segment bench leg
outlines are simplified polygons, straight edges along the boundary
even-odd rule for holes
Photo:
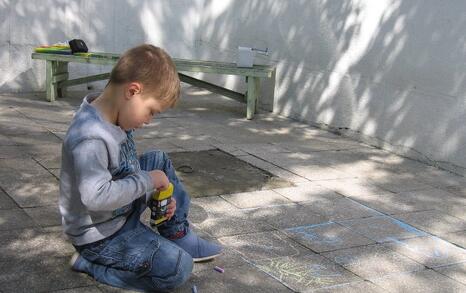
[[[61,87],[61,82],[64,81],[68,80],[68,62],[58,62],[56,75],[57,77],[61,77],[59,82],[57,84],[57,96],[61,98],[65,97],[67,93],[66,92],[66,87],[62,86]]]
[[[53,78],[56,73],[58,65],[56,61],[52,61],[46,60],[46,97],[47,101],[52,102],[56,99],[57,95],[57,84],[53,82]]]
[[[260,78],[258,77],[247,77],[247,80],[248,88],[246,96],[247,100],[247,119],[250,120],[252,119],[257,110],[257,104],[259,95],[260,87]]]

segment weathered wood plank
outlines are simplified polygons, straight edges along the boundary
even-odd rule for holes
[[[73,79],[64,81],[60,83],[60,87],[67,87],[86,83],[96,81],[109,79],[110,75],[110,73],[102,73],[104,74],[100,74]]]
[[[243,103],[245,102],[245,95],[225,88],[205,81],[194,78],[190,76],[179,73],[180,79],[181,81],[210,91],[233,99]]]
[[[251,68],[237,67],[235,63],[229,63],[213,61],[195,60],[180,59],[174,58],[173,60],[178,71],[196,72],[200,72],[216,74],[236,75],[245,76],[256,76],[258,77],[271,78],[274,68],[273,66],[265,65],[255,65]],[[94,55],[85,56],[79,55],[66,55],[39,53],[32,53],[32,59],[36,59],[56,61],[71,62],[96,64],[105,65],[113,65],[119,60],[119,55],[110,53],[93,53]]]

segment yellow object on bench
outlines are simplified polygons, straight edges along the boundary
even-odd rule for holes
[[[244,94],[180,73],[179,74],[181,81],[206,89],[212,92],[226,96],[247,103],[246,119],[252,119],[257,109],[258,98],[260,91],[260,78],[275,78],[275,67],[267,65],[255,65],[250,68],[237,67],[235,63],[230,63],[210,61],[179,59],[174,58],[173,60],[179,72],[196,72],[245,76],[247,84],[247,92]],[[70,80],[68,72],[68,64],[72,62],[106,65],[113,65],[119,60],[119,54],[96,52],[91,52],[87,53],[76,53],[72,55],[66,55],[47,53],[32,53],[31,59],[46,60],[46,94],[47,100],[52,102],[58,97],[63,97],[67,87],[71,86],[95,81],[109,79],[110,73],[99,74]]]

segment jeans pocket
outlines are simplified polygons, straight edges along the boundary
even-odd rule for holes
[[[85,249],[80,253],[83,257],[94,263],[99,264],[120,270],[130,271],[142,276],[150,271],[152,266],[152,258],[159,248],[159,242],[153,231],[143,225],[136,228],[118,235],[107,242],[102,243],[103,247],[90,247]]]

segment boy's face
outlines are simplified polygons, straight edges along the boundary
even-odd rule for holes
[[[153,96],[148,94],[143,96],[142,91],[135,91],[128,94],[125,98],[123,107],[120,109],[117,122],[120,127],[125,131],[142,127],[145,124],[149,124],[154,117],[158,114],[168,109],[169,105]]]

